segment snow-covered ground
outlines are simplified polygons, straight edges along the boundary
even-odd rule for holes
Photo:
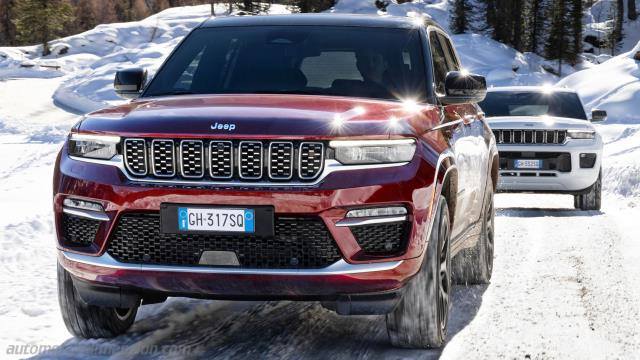
[[[134,65],[156,67],[182,36],[208,14],[208,6],[171,9],[141,22],[103,25],[91,31],[55,42],[56,48],[68,47],[67,54],[40,59],[35,48],[0,48],[0,155],[0,275],[0,358],[29,357],[39,350],[54,349],[40,354],[43,358],[130,358],[136,356],[181,358],[187,355],[203,357],[318,358],[526,358],[640,358],[640,245],[635,224],[640,216],[640,114],[640,63],[627,56],[615,59],[568,77],[560,83],[579,89],[589,108],[606,108],[611,114],[609,122],[597,126],[605,138],[604,181],[605,192],[602,212],[582,212],[574,210],[569,196],[535,195],[497,195],[497,232],[494,277],[488,286],[456,287],[448,344],[440,351],[397,350],[388,346],[382,317],[340,317],[313,303],[274,302],[240,303],[172,298],[167,303],[142,307],[132,331],[115,339],[83,341],[72,339],[64,327],[57,305],[55,273],[55,249],[51,209],[51,176],[56,154],[65,135],[78,118],[72,110],[86,111],[118,100],[110,88],[115,69]],[[559,80],[539,67],[543,60],[531,54],[523,54],[482,36],[466,34],[453,38],[467,68],[486,75],[493,84],[537,84]],[[398,15],[426,11],[443,24],[447,22],[445,0],[390,6],[389,12]],[[371,1],[342,1],[333,11],[350,12],[372,12]],[[11,349],[22,354],[10,357]]]

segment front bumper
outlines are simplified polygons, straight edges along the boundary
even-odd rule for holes
[[[418,156],[409,164],[398,167],[348,171],[331,174],[316,186],[307,188],[228,188],[148,185],[132,182],[117,167],[77,160],[67,157],[64,148],[58,160],[57,172],[54,178],[54,210],[58,237],[59,263],[76,279],[97,286],[114,287],[143,297],[147,294],[157,294],[225,299],[313,299],[335,301],[346,295],[399,291],[419,269],[430,225],[430,213],[433,209],[435,172],[432,166]],[[327,227],[340,251],[343,259],[327,267],[318,269],[257,269],[204,266],[177,266],[122,263],[112,258],[107,251],[110,237],[122,214],[137,213],[159,213],[161,204],[166,202],[192,204],[248,206],[271,205],[277,215],[313,216],[321,219]],[[367,206],[392,205],[404,205],[408,210],[411,229],[406,248],[402,253],[391,257],[366,257],[348,227],[337,226],[349,209]],[[62,240],[63,200],[68,197],[100,202],[107,218],[101,224],[93,244],[86,248],[69,247]]]
[[[526,170],[500,169],[497,190],[504,192],[515,192],[522,191],[558,193],[579,193],[591,187],[596,181],[600,173],[602,158],[602,142],[599,136],[593,140],[569,140],[563,145],[498,145],[498,150],[502,159],[504,153],[567,153],[570,157],[570,171],[544,170]],[[592,168],[580,168],[580,154],[596,154],[596,161]]]
[[[92,283],[118,287],[141,295],[159,293],[171,296],[185,296],[218,299],[287,299],[334,300],[345,294],[377,292],[401,289],[408,278],[419,269],[420,258],[365,264],[350,264],[342,260],[326,268],[318,269],[254,269],[211,267],[198,267],[126,264],[117,262],[107,254],[96,257],[63,251],[59,251],[58,262],[76,278]]]

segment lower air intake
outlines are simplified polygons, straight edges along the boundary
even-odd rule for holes
[[[318,218],[286,218],[280,217],[275,219],[275,235],[271,237],[262,237],[250,235],[188,234],[160,234],[160,219],[158,215],[136,214],[129,214],[121,217],[110,239],[108,253],[120,262],[130,263],[164,265],[198,265],[203,251],[222,251],[235,252],[241,268],[271,269],[286,268],[322,268],[330,265],[341,259],[341,254],[323,221]]]

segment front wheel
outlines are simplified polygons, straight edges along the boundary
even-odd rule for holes
[[[482,212],[482,225],[481,232],[474,246],[462,250],[452,259],[453,267],[453,275],[454,281],[458,284],[470,285],[471,284],[489,284],[492,275],[494,255],[495,216],[494,201],[494,192],[492,183],[488,182],[485,192],[485,199]]]
[[[64,322],[67,328],[72,335],[83,338],[110,338],[124,333],[130,328],[134,321],[137,313],[138,307],[125,309],[105,307],[90,305],[86,304],[80,297],[74,286],[71,276],[59,263],[57,270],[58,280],[58,293],[59,303]]]
[[[392,345],[407,348],[432,348],[442,346],[446,338],[447,327],[451,296],[450,223],[448,206],[445,197],[439,196],[438,209],[435,215],[434,224],[421,268],[412,280],[408,284],[403,297],[392,313],[388,314],[386,318],[387,329]]]
[[[596,181],[589,189],[586,193],[578,195],[574,195],[574,207],[581,210],[601,210],[601,170]]]

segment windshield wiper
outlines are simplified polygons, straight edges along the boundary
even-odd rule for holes
[[[164,96],[179,95],[183,95],[196,94],[195,92],[187,90],[177,90],[173,91],[160,93],[149,94],[149,96]]]
[[[257,90],[259,91],[254,91],[244,92],[242,93],[253,94],[292,94],[313,95],[321,95],[323,94],[317,91],[295,90]]]

